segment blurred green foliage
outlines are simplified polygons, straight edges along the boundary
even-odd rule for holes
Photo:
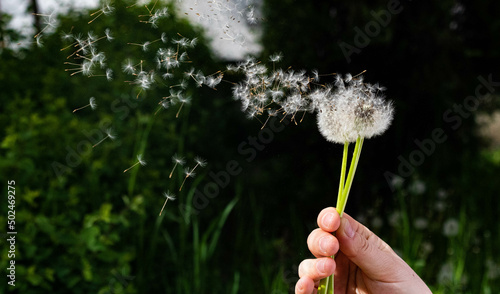
[[[16,258],[16,290],[25,293],[290,293],[293,289],[300,260],[310,257],[305,241],[321,209],[334,203],[342,148],[326,142],[316,130],[315,119],[309,114],[300,125],[288,124],[251,160],[238,150],[240,144],[259,134],[260,123],[247,120],[231,97],[230,82],[213,89],[188,87],[193,102],[185,107],[176,120],[177,106],[157,112],[159,98],[168,95],[168,86],[156,86],[140,95],[120,69],[127,58],[152,62],[155,50],[144,52],[139,47],[126,44],[157,40],[163,31],[170,37],[200,38],[198,46],[188,52],[193,66],[207,74],[223,70],[226,64],[211,56],[202,32],[174,14],[161,21],[158,28],[139,22],[138,16],[145,13],[144,7],[127,7],[132,3],[116,1],[114,14],[102,16],[89,25],[90,11],[73,11],[62,17],[56,32],[43,36],[44,46],[13,50],[4,48],[0,56],[1,112],[0,179],[16,181],[16,220],[18,235]],[[364,2],[271,0],[264,1],[262,60],[276,52],[284,52],[283,68],[316,69],[321,73],[366,71],[366,80],[387,86],[387,96],[396,104],[396,116],[392,128],[381,137],[366,142],[347,209],[392,245],[437,293],[496,293],[500,285],[494,269],[500,262],[494,251],[500,243],[497,216],[499,207],[497,178],[500,170],[498,151],[489,151],[477,135],[473,112],[456,131],[443,121],[444,112],[474,93],[478,76],[500,76],[492,61],[498,59],[499,43],[493,36],[500,21],[494,17],[493,2],[464,1],[465,11],[452,14],[456,1],[427,4],[401,2],[404,8],[359,54],[353,54],[349,64],[337,42],[353,43],[357,31],[374,18],[371,12],[386,9],[387,1]],[[60,51],[69,44],[61,41],[61,32],[86,35],[89,30],[101,35],[107,27],[115,33],[113,42],[100,41],[97,47],[107,53],[107,65],[115,73],[111,82],[102,77],[70,76],[64,63],[71,50]],[[443,128],[449,138],[393,191],[383,175],[387,170],[397,174],[399,155],[406,158],[417,148],[413,140],[429,138],[434,128]],[[231,159],[242,169],[198,214],[189,209],[196,200],[196,190],[205,192],[215,173],[226,170]],[[178,193],[183,177],[181,168],[168,180],[174,153],[185,156],[191,166],[195,154],[208,159],[209,164]],[[90,148],[108,126],[113,126],[118,138]],[[444,236],[442,227],[449,218],[458,221],[461,230],[454,236]],[[167,190],[176,192],[178,200],[168,203],[163,216],[157,217]],[[149,165],[123,173],[142,152]],[[492,112],[499,107],[497,95],[477,112]],[[86,104],[93,95],[97,100],[97,110],[71,111]],[[6,247],[2,247],[0,267],[7,268]],[[1,205],[0,223],[6,223],[6,206]],[[421,217],[428,222],[424,230],[414,222]],[[15,44],[16,32],[1,31]],[[236,81],[238,76],[226,75],[227,81]]]

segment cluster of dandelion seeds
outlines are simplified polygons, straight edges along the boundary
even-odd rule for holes
[[[393,117],[393,108],[391,102],[386,102],[384,98],[380,93],[385,89],[377,84],[373,85],[363,82],[363,77],[355,78],[348,74],[344,80],[337,74],[336,88],[318,99],[317,113],[318,127],[322,135],[329,141],[336,143],[355,142],[359,137],[368,138],[381,134],[389,127]]]
[[[342,161],[336,208],[342,218],[360,156],[362,146],[365,138],[369,138],[382,134],[389,126],[392,120],[394,111],[391,103],[386,101],[382,93],[385,89],[377,84],[365,83],[361,74],[353,77],[350,73],[344,76],[335,73],[335,82],[331,85],[318,83],[321,75],[315,70],[308,76],[305,70],[297,71],[290,68],[286,70],[276,69],[275,63],[280,61],[281,53],[270,57],[273,67],[271,71],[262,63],[250,58],[236,65],[229,66],[228,70],[245,73],[245,80],[233,86],[233,97],[242,102],[242,109],[251,118],[267,115],[263,128],[270,117],[280,115],[284,117],[289,116],[296,123],[302,121],[306,113],[316,113],[318,129],[323,136],[330,142],[344,144],[344,149]],[[321,280],[318,290],[318,294],[332,293],[334,288],[334,275]],[[349,142],[355,144],[350,166],[348,170],[347,165]]]
[[[125,84],[133,87],[136,93],[132,99],[146,96],[146,92],[154,88],[163,92],[162,97],[152,97],[158,101],[158,108],[150,110],[154,117],[162,111],[177,106],[174,118],[179,118],[182,110],[192,102],[189,89],[205,86],[214,89],[221,83],[224,73],[220,71],[206,75],[194,65],[189,56],[189,50],[195,47],[198,41],[197,37],[187,38],[179,33],[169,36],[164,32],[159,32],[158,37],[151,40],[129,41],[121,45],[134,47],[138,49],[124,60],[119,62],[123,64],[121,70],[126,76]],[[104,1],[100,8],[90,14],[90,21],[88,21],[88,28],[72,27],[69,31],[62,34],[61,39],[67,44],[60,50],[68,52],[65,71],[69,72],[71,77],[79,75],[90,78],[103,77],[108,81],[113,80],[114,74],[113,70],[107,66],[107,56],[113,57],[113,54],[106,54],[98,45],[105,41],[116,42],[112,32],[109,28],[100,33],[94,33],[90,27],[105,17],[114,13],[115,9],[112,2]],[[159,29],[159,20],[168,20],[171,15],[167,8],[161,6],[159,1],[154,1],[149,4],[144,5],[145,13],[138,14],[138,23],[150,25],[152,29]],[[184,167],[184,177],[179,189],[181,191],[188,179],[195,176],[197,168],[206,166],[206,161],[199,157],[194,157],[194,167]],[[92,146],[94,148],[109,139],[114,140],[116,136],[112,128],[108,128],[102,138]],[[177,166],[183,167],[187,161],[182,157],[174,155],[173,160],[174,165],[169,175],[171,179]],[[122,172],[126,173],[137,166],[147,166],[141,151],[134,163]],[[94,110],[97,106],[96,100],[93,96],[86,105],[74,109],[73,113],[89,107]],[[41,33],[55,24],[55,18],[47,15],[48,25],[44,30],[35,36],[40,43]],[[168,200],[173,201],[176,195],[166,192],[164,204],[160,212],[161,215]],[[153,59],[146,52],[155,52]],[[126,8],[142,4],[138,2]]]

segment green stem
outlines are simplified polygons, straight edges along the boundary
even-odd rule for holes
[[[329,277],[322,279],[319,284],[317,293],[320,294],[325,294],[327,293],[329,284],[330,284],[329,281],[331,277],[330,275]]]
[[[346,182],[344,186],[342,194],[342,198],[340,202],[340,204],[337,208],[337,212],[338,210],[341,217],[342,217],[347,201],[352,184],[354,176],[359,160],[364,138],[358,137],[353,154],[349,171]]]
[[[339,188],[336,207],[338,207],[339,206],[342,195],[345,182],[346,169],[347,165],[348,150],[349,142],[345,142],[344,145],[344,149],[342,162],[340,179],[339,184]]]
[[[348,150],[349,142],[345,142],[344,145],[343,157],[342,161],[340,177],[338,194],[337,199],[337,203],[336,207],[339,207],[342,199],[343,190],[345,182],[347,164],[348,154]],[[318,294],[333,294],[334,290],[334,273],[328,277],[321,280],[318,289]],[[331,258],[335,258],[332,255]]]
[[[348,174],[346,180],[346,175],[348,152],[348,142],[344,143],[344,148],[340,179],[338,196],[337,201],[336,209],[342,218],[352,184],[355,173],[359,160],[364,138],[359,137],[356,142]],[[318,294],[334,294],[334,273],[328,277],[321,280],[318,289]]]

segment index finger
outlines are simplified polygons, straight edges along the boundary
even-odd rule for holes
[[[328,207],[328,208],[323,209],[318,216],[317,221],[319,228],[327,232],[333,232],[337,230],[339,228],[340,224],[340,216],[336,209],[332,207]]]

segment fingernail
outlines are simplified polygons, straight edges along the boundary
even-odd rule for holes
[[[319,248],[322,253],[326,255],[329,247],[328,237],[327,236],[323,236],[325,237],[320,238],[319,243]]]
[[[318,271],[320,274],[324,274],[325,272],[325,261],[323,260],[318,260],[317,265],[316,263],[316,267]]]
[[[355,233],[350,224],[348,220],[346,219],[341,220],[344,222],[344,231],[346,235],[350,238],[353,238],[355,234]]]
[[[323,218],[323,225],[326,227],[331,228],[334,218],[334,214],[332,213],[327,213]]]

